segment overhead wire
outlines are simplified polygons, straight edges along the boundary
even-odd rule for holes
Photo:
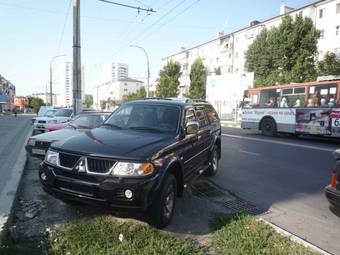
[[[63,25],[61,34],[58,45],[58,49],[57,52],[59,56],[60,53],[61,46],[63,39],[65,30],[68,19],[70,12],[72,1],[73,0],[69,0],[69,2],[66,13]]]

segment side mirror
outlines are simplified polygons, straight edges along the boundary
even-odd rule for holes
[[[199,125],[198,121],[189,121],[186,125],[185,132],[186,130],[186,134],[195,134],[197,133],[199,128]]]

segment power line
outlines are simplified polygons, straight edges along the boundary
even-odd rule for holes
[[[149,6],[138,0],[133,0],[136,2],[140,4],[141,4],[147,8],[151,8],[151,9],[153,8]]]
[[[119,53],[121,54],[124,49],[128,48],[130,44],[135,42],[138,38],[154,27],[154,26],[179,7],[187,0],[183,0],[177,4],[162,16],[153,23],[147,28],[140,33],[131,40],[124,46],[118,49],[113,55],[115,58]]]
[[[138,12],[142,11],[153,12],[157,12],[151,8],[145,9],[147,8],[138,7],[130,5],[120,3],[107,0],[97,0],[99,1],[111,4],[120,6],[124,7],[138,10]]]
[[[60,50],[64,35],[65,30],[69,15],[71,7],[72,0],[69,0],[69,4],[67,8],[67,10],[64,21],[63,25],[60,39],[58,45],[58,55],[60,52]]]

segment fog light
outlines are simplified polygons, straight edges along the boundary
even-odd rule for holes
[[[43,181],[46,181],[47,179],[47,177],[45,173],[41,173],[41,175],[40,176]]]
[[[133,195],[133,192],[131,190],[127,189],[126,191],[125,189],[125,197],[129,199],[131,199]]]

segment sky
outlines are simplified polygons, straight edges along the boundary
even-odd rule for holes
[[[181,47],[191,47],[215,38],[219,31],[229,33],[249,25],[252,20],[257,20],[261,21],[278,15],[281,3],[296,8],[312,3],[312,0],[240,0],[236,1],[226,0],[111,0],[134,6],[155,9],[155,13],[140,12],[136,10],[110,4],[97,0],[81,0],[81,53],[82,63],[85,67],[85,93],[92,93],[94,87],[101,82],[102,68],[104,63],[111,62],[125,63],[129,65],[129,76],[135,78],[143,80],[147,75],[145,54],[138,48],[128,47],[133,44],[141,46],[148,52],[150,63],[151,77],[156,77],[163,65],[162,59],[179,51]],[[72,0],[0,0],[0,74],[13,83],[16,87],[17,95],[22,96],[45,91],[46,84],[49,80],[49,63],[53,56],[67,54],[54,60],[52,65],[55,70],[61,62],[72,59]],[[55,88],[60,84],[54,84]]]

